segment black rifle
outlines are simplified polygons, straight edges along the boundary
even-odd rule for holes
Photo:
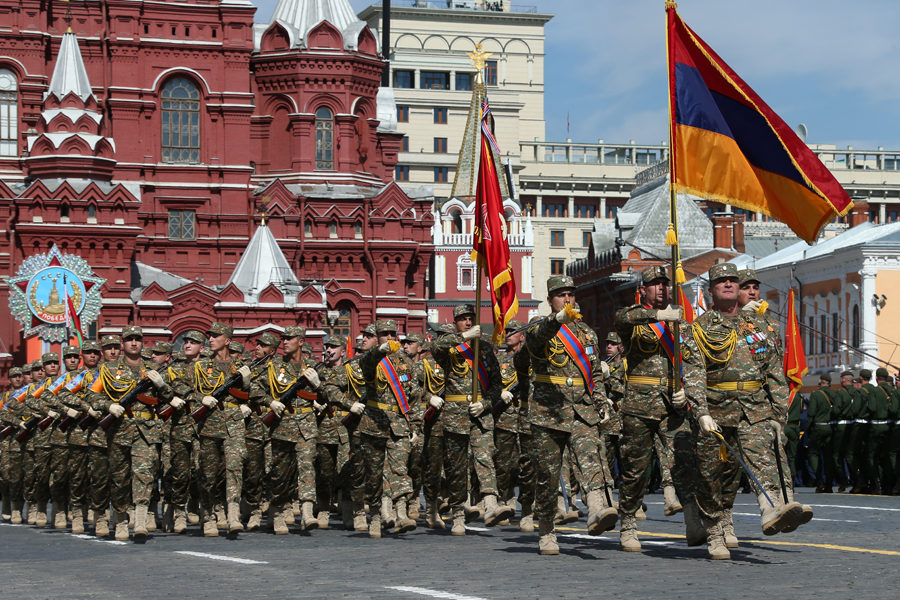
[[[231,389],[241,381],[242,377],[240,373],[235,373],[220,385],[209,395],[216,399],[220,410],[224,409],[224,399],[231,393]],[[189,414],[198,423],[206,417],[210,409],[206,405],[202,405]],[[269,354],[251,362],[248,367],[252,370],[267,363],[274,357],[274,354]]]
[[[131,408],[135,403],[140,401],[139,397],[149,390],[153,385],[152,381],[148,377],[144,377],[135,384],[134,388],[119,400],[118,404],[124,408],[129,417],[133,416]],[[110,413],[105,416],[100,420],[99,425],[105,432],[110,427],[117,418]],[[167,363],[158,367],[154,372],[162,373],[169,365]]]
[[[290,414],[295,413],[293,403],[304,384],[308,382],[306,378],[302,373],[294,382],[281,396],[279,400],[285,406],[284,410]],[[262,421],[267,427],[271,427],[275,422],[277,415],[273,410],[262,417]],[[312,368],[317,371],[324,366],[325,362],[319,362]]]

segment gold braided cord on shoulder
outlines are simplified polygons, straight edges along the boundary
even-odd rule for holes
[[[424,363],[424,367],[426,388],[431,393],[437,395],[443,390],[445,383],[444,377],[438,375],[437,373],[427,360]]]
[[[275,370],[274,364],[270,361],[268,365],[268,380],[272,397],[276,400],[280,400],[281,396],[291,387],[296,380],[295,378],[285,383],[278,382],[278,375]],[[284,372],[283,367],[281,372]]]
[[[636,342],[637,345],[637,351],[643,354],[657,354],[660,350],[660,344],[659,339],[653,331],[647,326],[643,325],[639,325],[633,328],[631,337],[629,338],[629,342],[625,350],[626,355],[630,354]]]
[[[557,335],[550,339],[545,347],[545,352],[547,355],[547,360],[554,366],[558,368],[564,367],[568,361],[569,357],[565,350],[565,348]],[[558,356],[562,356],[562,360],[557,360]]]
[[[207,395],[211,394],[217,387],[224,383],[225,379],[224,373],[219,372],[215,379],[211,378],[201,366],[201,362],[197,360],[194,364],[195,383],[197,387],[197,391],[202,394]]]
[[[364,388],[366,384],[364,377],[355,375],[356,374],[351,363],[346,363],[344,367],[348,378],[348,382],[350,387],[357,398],[361,398],[364,392]]]
[[[469,363],[467,359],[454,348],[450,353],[451,359],[451,371],[460,377],[465,377],[470,371]]]
[[[727,335],[709,335],[700,327],[695,325],[692,329],[694,339],[701,353],[712,362],[718,364],[724,364],[730,361],[736,347],[738,336],[736,331],[732,329]],[[722,359],[716,358],[713,353],[719,354],[723,352],[727,355]]]
[[[136,381],[131,378],[123,379],[120,374],[118,381],[105,364],[101,366],[99,374],[103,387],[104,391],[109,398],[117,402],[121,398],[132,390],[136,386]]]

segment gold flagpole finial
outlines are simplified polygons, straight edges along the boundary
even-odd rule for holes
[[[471,60],[474,67],[480,71],[484,68],[486,60],[491,57],[493,53],[489,53],[482,50],[482,44],[476,44],[475,51],[467,53]]]
[[[666,10],[670,9],[677,9],[677,3],[671,0],[666,0],[665,5]]]

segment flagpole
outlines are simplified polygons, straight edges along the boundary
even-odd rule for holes
[[[477,403],[479,394],[478,387],[478,373],[480,362],[480,335],[474,339],[473,350],[472,383],[472,403]],[[475,310],[475,321],[474,325],[480,325],[481,295],[481,286],[482,282],[481,271],[481,256],[476,262],[476,271],[475,275],[476,287]]]
[[[668,97],[667,101],[669,117],[669,157],[670,199],[670,217],[669,230],[666,237],[666,244],[671,246],[672,251],[671,268],[672,295],[671,302],[676,307],[680,305],[679,291],[681,281],[684,277],[679,260],[679,247],[677,233],[677,204],[675,168],[674,112],[673,101],[675,91],[673,87],[674,83],[674,72],[669,25],[677,5],[673,2],[667,0],[665,5],[667,18],[666,32]],[[674,345],[673,368],[674,393],[680,391],[682,386],[681,379],[681,356],[680,323],[676,321],[671,323]]]

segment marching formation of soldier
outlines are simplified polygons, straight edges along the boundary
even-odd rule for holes
[[[312,358],[304,327],[285,326],[281,335],[262,333],[252,354],[232,341],[233,327],[221,322],[183,335],[183,351],[164,341],[145,349],[140,326],[53,353],[8,373],[12,386],[0,411],[0,479],[4,520],[46,527],[52,507],[52,526],[81,534],[92,523],[95,536],[144,538],[158,527],[181,535],[194,523],[209,537],[267,528],[277,534],[328,528],[334,510],[346,529],[368,532],[370,538],[413,531],[421,517],[430,529],[445,529],[443,514],[449,514],[452,536],[466,535],[466,523],[482,518],[488,527],[508,524],[520,504],[519,529],[528,534],[538,528],[540,554],[559,554],[554,525],[579,519],[574,500],[579,493],[587,509],[587,533],[597,536],[620,525],[620,548],[630,552],[642,550],[636,526],[657,454],[668,516],[684,512],[688,545],[706,544],[711,559],[726,559],[737,544],[731,514],[743,472],[749,475],[758,498],[763,534],[790,532],[811,520],[813,510],[794,501],[792,484],[798,443],[799,399],[788,407],[778,323],[764,314],[754,273],[724,263],[710,268],[711,309],[689,325],[680,307],[671,305],[667,271],[655,266],[642,271],[642,303],[621,309],[603,346],[578,312],[572,278],[559,275],[548,280],[550,315],[525,325],[515,320],[507,324],[505,351],[499,351],[481,331],[472,305],[461,305],[430,341],[418,333],[399,334],[395,320],[381,319],[361,332],[355,358],[348,359],[345,338],[326,336],[321,362]],[[809,456],[822,492],[833,483],[877,493],[896,483],[899,395],[880,368],[872,385],[869,372],[841,374],[842,389],[832,392],[828,375],[809,401]],[[613,495],[617,455],[622,472],[617,502]]]

